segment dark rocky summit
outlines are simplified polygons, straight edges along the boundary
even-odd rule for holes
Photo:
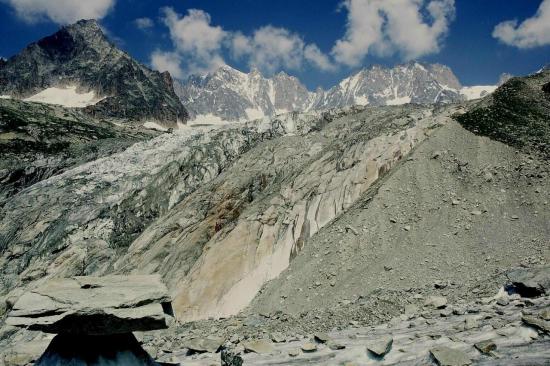
[[[62,28],[54,34],[31,44],[21,52],[0,65],[0,95],[8,95],[18,98],[25,98],[51,87],[61,87],[69,85],[77,85],[80,91],[88,92],[93,91],[99,97],[104,98],[97,103],[86,107],[86,112],[97,117],[107,118],[112,117],[138,121],[155,120],[169,127],[176,126],[178,121],[184,122],[187,118],[187,112],[173,91],[172,78],[168,73],[160,73],[140,64],[127,54],[119,49],[108,40],[95,20],[81,20],[74,24]]]

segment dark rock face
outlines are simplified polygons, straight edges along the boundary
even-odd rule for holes
[[[458,121],[466,128],[474,133],[481,134],[524,150],[535,152],[546,156],[550,156],[550,105],[550,99],[545,91],[550,80],[550,71],[546,69],[537,74],[522,78],[512,78],[496,90],[491,97],[486,100],[480,101],[478,105],[466,113],[457,117]]]
[[[38,366],[85,365],[94,365],[98,366],[109,365],[121,365],[152,366],[159,365],[141,347],[132,333],[124,334],[96,336],[81,335],[77,336],[64,334],[57,335],[52,341],[46,351],[35,364]]]
[[[186,121],[188,116],[185,109],[174,92],[171,77],[166,73],[162,74],[151,70],[140,64],[110,43],[94,20],[82,20],[74,24],[64,27],[56,33],[31,44],[19,54],[0,65],[0,94],[7,94],[17,98],[30,96],[46,88],[75,84],[83,91],[94,91],[97,96],[104,97],[101,101],[94,105],[86,107],[86,111],[95,117],[110,118],[123,118],[133,120],[156,120],[169,127],[175,126],[178,121]]]

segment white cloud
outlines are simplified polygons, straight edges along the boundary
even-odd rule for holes
[[[247,37],[239,33],[234,36],[232,40],[233,54],[238,57],[247,57],[250,65],[258,68],[267,73],[272,73],[282,68],[291,69],[300,69],[306,61],[311,63],[314,66],[326,70],[330,69],[332,66],[327,56],[323,54],[319,48],[315,45],[311,44],[306,45],[302,38],[298,35],[286,29],[270,26],[264,26],[255,31],[251,37]]]
[[[134,20],[134,24],[137,25],[135,26],[142,30],[146,30],[153,27],[154,25],[154,23],[152,19],[150,18],[144,17],[142,18],[138,18]]]
[[[163,52],[159,50],[155,50],[151,56],[151,64],[153,68],[161,72],[168,71],[171,75],[176,78],[183,78],[184,73],[181,67],[181,60],[180,56],[176,53],[172,52]]]
[[[494,28],[493,37],[508,45],[520,48],[532,48],[541,46],[550,45],[550,0],[544,0],[541,4],[534,16],[525,20],[520,24],[515,20],[511,20],[500,23]]]
[[[450,22],[454,19],[455,7],[454,0],[346,0],[343,5],[348,12],[347,28],[344,38],[337,41],[332,51],[334,58],[340,63],[351,66],[358,66],[371,51],[380,56],[398,53],[405,59],[413,59],[439,51],[442,39],[447,34]]]
[[[336,69],[335,65],[330,61],[329,57],[325,54],[314,44],[308,44],[304,49],[304,56],[306,60],[310,62],[314,65],[321,70],[326,71],[330,71]]]
[[[14,9],[17,16],[27,22],[35,22],[47,19],[59,24],[65,24],[72,23],[81,19],[100,19],[106,16],[109,11],[115,6],[115,0],[0,0],[8,4]]]
[[[220,27],[210,25],[211,19],[209,14],[201,10],[193,9],[188,10],[188,14],[182,17],[171,8],[167,7],[162,9],[164,16],[164,23],[168,26],[172,40],[178,50],[185,52],[191,52],[195,53],[200,57],[206,57],[210,56],[221,49],[222,42],[227,33]]]
[[[305,43],[300,36],[285,29],[271,26],[265,26],[256,30],[249,36],[236,32],[227,31],[219,26],[212,25],[210,15],[202,10],[192,9],[184,16],[177,13],[170,7],[161,8],[164,24],[169,28],[171,40],[175,48],[172,52],[155,51],[151,56],[151,63],[153,67],[163,71],[168,70],[174,77],[178,78],[197,73],[202,74],[212,71],[225,64],[223,57],[224,51],[234,59],[244,59],[252,67],[257,67],[267,73],[272,73],[283,68],[292,69],[300,69],[306,62],[323,70],[330,70],[333,66],[328,57],[315,45]]]
[[[161,9],[164,24],[169,28],[171,39],[175,47],[174,52],[164,53],[157,51],[151,56],[151,62],[153,66],[163,65],[167,71],[169,66],[176,72],[173,76],[178,78],[195,73],[203,73],[211,71],[225,64],[221,54],[222,45],[228,34],[220,27],[211,25],[211,19],[209,14],[201,10],[195,9],[190,9],[187,14],[183,16],[177,13],[170,7],[166,7]],[[176,63],[179,65],[177,69],[175,67]]]

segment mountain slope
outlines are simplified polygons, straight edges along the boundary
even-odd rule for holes
[[[473,132],[481,134],[526,150],[536,152],[548,157],[550,152],[550,71],[542,69],[539,73],[523,78],[512,78],[499,87],[492,95],[476,104],[473,108],[466,113],[456,118],[466,128]]]
[[[139,121],[155,120],[169,127],[175,127],[178,121],[184,122],[187,118],[187,112],[173,91],[172,79],[169,74],[153,71],[135,61],[127,54],[110,43],[94,20],[82,20],[74,24],[64,27],[54,34],[31,44],[17,55],[0,64],[0,95],[8,95],[19,99],[29,98],[35,101],[58,102],[63,100],[60,94],[69,92],[66,103],[74,103],[74,99],[87,95],[79,106],[84,106],[87,113],[97,117],[111,117]]]

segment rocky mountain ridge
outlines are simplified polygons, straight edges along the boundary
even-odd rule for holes
[[[30,100],[44,101],[53,100],[63,104],[63,97],[58,96],[65,93],[68,104],[75,98],[82,98],[83,94],[87,95],[85,103],[81,103],[87,113],[97,118],[116,118],[129,120],[133,122],[157,121],[168,127],[176,127],[178,122],[185,122],[188,114],[173,91],[173,80],[169,74],[153,71],[141,64],[119,49],[107,39],[97,22],[93,20],[82,20],[74,24],[63,27],[56,33],[31,44],[18,54],[0,64],[0,95],[21,99],[30,98]]]
[[[490,93],[497,87],[463,87],[449,67],[438,64],[425,64],[417,62],[411,62],[390,68],[377,65],[359,71],[328,90],[319,89],[313,92],[308,90],[298,79],[283,72],[270,77],[264,77],[256,68],[247,74],[226,65],[207,75],[195,75],[182,82],[175,81],[175,91],[189,111],[196,123],[212,123],[224,121],[240,121],[272,116],[293,111],[321,111],[333,108],[342,108],[357,105],[383,106],[409,103],[426,104],[454,103],[467,99],[477,99]]]

